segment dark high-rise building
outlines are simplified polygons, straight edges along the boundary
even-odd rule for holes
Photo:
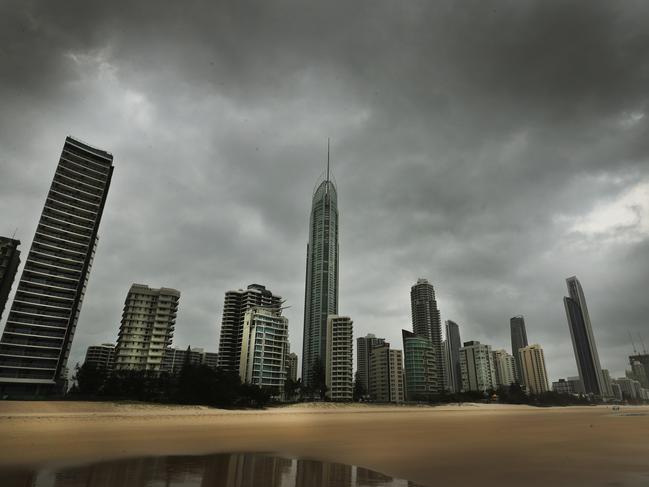
[[[239,373],[241,346],[245,315],[246,311],[254,307],[265,307],[279,312],[282,304],[282,298],[274,294],[263,285],[251,284],[245,289],[233,290],[225,292],[225,297],[218,352],[218,366],[227,370]]]
[[[113,155],[67,136],[63,149],[25,265],[0,344],[0,391],[10,396],[31,395],[59,392],[65,383],[66,367],[84,296],[98,236],[98,231],[113,171]]]
[[[459,327],[456,323],[448,319],[445,323],[446,342],[445,351],[445,356],[447,375],[447,381],[448,389],[452,392],[460,392],[462,387],[462,381],[460,365],[459,352],[462,345],[460,338]]]
[[[419,336],[428,339],[431,343],[436,356],[437,375],[440,381],[444,382],[444,362],[442,342],[442,333],[440,313],[436,301],[434,287],[428,280],[419,278],[417,282],[411,289],[411,314],[414,333]]]
[[[378,338],[373,334],[369,334],[364,337],[357,338],[357,379],[361,383],[366,394],[369,393],[369,385],[370,369],[371,363],[370,358],[371,352],[374,347],[385,343],[385,338]]]
[[[524,317],[520,315],[510,318],[510,328],[511,336],[512,352],[515,362],[515,373],[516,379],[519,384],[523,384],[523,380],[522,365],[519,353],[518,353],[520,349],[528,346],[528,342],[525,325]]]
[[[17,249],[21,241],[0,236],[0,318],[2,318],[3,312],[13,284],[20,262],[20,251]]]
[[[337,189],[329,174],[329,165],[327,165],[326,177],[318,184],[313,196],[309,227],[309,240],[307,248],[304,319],[302,370],[302,379],[305,385],[311,385],[314,368],[319,363],[324,366],[326,354],[327,316],[338,315],[338,281],[339,259]]]
[[[569,293],[569,297],[564,297],[564,303],[579,375],[583,384],[586,393],[591,393],[597,395],[603,395],[606,391],[600,363],[584,293],[579,280],[574,276],[566,280]]]

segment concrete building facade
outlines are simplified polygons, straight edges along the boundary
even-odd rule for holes
[[[287,374],[285,366],[288,346],[288,319],[273,307],[269,308],[261,307],[254,307],[245,312],[239,364],[240,364],[239,372],[242,382],[273,390],[276,396],[282,394]]]
[[[347,316],[330,315],[327,320],[325,372],[325,380],[327,388],[327,397],[333,401],[351,401],[353,397],[353,321]]]
[[[370,356],[371,352],[374,347],[385,343],[385,338],[378,338],[373,334],[369,334],[364,337],[357,338],[357,366],[358,378],[365,392],[369,393],[370,360]]]
[[[105,343],[105,344],[89,346],[87,349],[85,357],[84,364],[91,365],[97,368],[100,368],[108,370],[112,370],[114,366],[115,350],[115,345],[111,343]]]
[[[291,379],[294,382],[296,382],[298,378],[298,358],[297,354],[291,352],[287,354],[286,362],[287,378]]]
[[[6,324],[0,343],[0,395],[30,396],[63,392],[67,378],[67,363],[83,301],[98,238],[98,231],[113,171],[113,156],[109,153],[67,136],[45,203]]]
[[[540,394],[549,390],[548,383],[547,373],[543,350],[537,343],[523,348],[519,350],[520,360],[522,368],[522,374],[527,393],[530,394]]]
[[[255,306],[262,306],[280,312],[283,301],[282,297],[274,294],[264,286],[259,284],[249,284],[246,289],[231,290],[226,292],[225,295],[218,351],[218,366],[228,371],[239,372],[244,321],[246,312]]]
[[[402,403],[404,400],[403,359],[401,350],[390,349],[390,343],[384,343],[374,347],[371,352],[370,357],[371,364],[370,368],[369,391],[370,398],[374,401],[381,402]]]
[[[513,356],[505,350],[497,350],[492,352],[496,379],[496,383],[497,387],[503,386],[504,387],[508,387],[514,383],[518,382],[515,374],[516,364]]]
[[[115,354],[115,370],[130,370],[156,372],[161,372],[163,357],[166,348],[171,346],[180,296],[180,292],[174,289],[164,287],[157,289],[141,284],[133,284],[129,290],[125,301]]]
[[[426,279],[420,278],[411,288],[410,296],[411,298],[411,313],[413,332],[417,335],[426,338],[431,342],[436,358],[436,373],[442,388],[444,383],[444,360],[442,342],[442,329],[440,313],[436,300],[434,288],[432,284]]]
[[[477,341],[467,341],[460,350],[460,361],[462,377],[462,392],[486,392],[490,390],[496,389],[496,376],[491,347],[483,344]]]

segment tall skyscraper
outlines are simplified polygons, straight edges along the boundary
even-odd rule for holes
[[[162,366],[165,349],[171,345],[173,336],[180,296],[180,292],[174,289],[164,288],[155,289],[143,284],[133,284],[130,288],[125,301],[115,354],[114,370],[133,370],[158,372],[162,371]]]
[[[443,392],[443,380],[438,373],[440,369],[437,362],[437,356],[431,342],[426,338],[415,334],[406,330],[402,330],[403,347],[405,379],[405,395],[408,400],[413,401],[425,401],[429,400],[434,396]]]
[[[514,357],[504,350],[497,350],[492,352],[496,377],[496,385],[507,387],[516,382],[517,381],[515,373],[516,367]]]
[[[264,286],[259,284],[249,284],[245,290],[241,289],[226,292],[225,296],[218,352],[218,363],[220,368],[239,373],[241,346],[245,314],[250,309],[257,306],[265,307],[280,312],[283,301],[282,297],[274,294]]]
[[[543,350],[539,345],[535,344],[520,349],[519,353],[522,366],[522,371],[524,383],[528,394],[540,394],[549,390],[546,367]]]
[[[98,238],[98,231],[113,171],[113,156],[108,153],[67,136],[45,203],[0,343],[0,393],[11,395],[36,395],[59,392],[65,384],[67,362],[77,324]]]
[[[510,318],[510,326],[512,350],[512,354],[515,362],[515,376],[519,384],[523,384],[522,372],[520,358],[518,351],[522,348],[528,346],[528,342],[524,318],[522,315],[521,315]]]
[[[496,388],[496,377],[491,348],[491,346],[482,344],[477,341],[464,342],[464,346],[460,350],[460,360],[462,375],[462,392],[473,391],[485,392]]]
[[[435,297],[434,287],[428,280],[420,278],[415,285],[411,286],[411,313],[413,328],[413,332],[417,335],[426,338],[431,342],[436,358],[437,375],[442,385],[444,381],[444,370],[441,321],[440,314]]]
[[[84,362],[84,365],[91,365],[97,368],[102,368],[108,370],[112,370],[114,365],[114,359],[115,345],[111,343],[105,343],[105,344],[89,346],[87,349]]]
[[[326,175],[323,181],[318,184],[313,196],[309,227],[309,240],[307,248],[304,318],[302,369],[302,379],[305,385],[311,385],[315,363],[324,364],[326,350],[327,316],[338,314],[338,279],[339,262],[337,189],[334,182],[330,180],[328,160]]]
[[[21,241],[0,236],[0,320],[2,317],[6,303],[12,287],[20,262],[20,250],[17,249]]]
[[[369,334],[364,337],[357,338],[357,365],[358,379],[362,385],[365,393],[369,393],[370,360],[370,355],[373,348],[386,342],[384,338],[378,338],[373,334]]]
[[[353,321],[347,316],[329,315],[326,325],[327,329],[325,359],[325,380],[327,388],[327,397],[335,401],[351,401],[353,397]]]
[[[459,358],[459,349],[462,347],[459,330],[459,325],[449,319],[445,323],[446,346],[444,350],[447,376],[446,381],[449,392],[460,392],[462,387],[460,363]]]
[[[583,290],[578,278],[574,276],[566,280],[569,293],[569,297],[564,297],[564,303],[579,375],[584,386],[585,392],[602,396],[605,390],[603,382],[602,371]]]
[[[288,319],[281,315],[280,311],[271,307],[254,306],[245,312],[239,363],[239,372],[242,382],[252,384],[273,390],[275,395],[280,395],[283,391],[287,375],[286,366],[286,358],[288,347]]]

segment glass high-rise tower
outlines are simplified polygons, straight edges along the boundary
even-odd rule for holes
[[[326,354],[327,316],[338,314],[338,281],[339,259],[337,189],[330,177],[328,156],[326,176],[317,186],[313,194],[309,228],[309,239],[307,248],[304,317],[302,376],[303,382],[307,385],[312,384],[314,371],[317,367],[321,372],[324,368]]]
[[[579,375],[586,393],[591,393],[597,395],[604,395],[605,391],[603,376],[589,315],[583,290],[577,277],[573,276],[566,280],[569,293],[569,297],[563,297]]]
[[[66,380],[67,362],[82,304],[98,238],[98,230],[113,170],[113,155],[67,136],[34,237],[0,343],[0,389],[7,395],[25,396],[60,391]]]
[[[520,315],[510,318],[510,326],[512,350],[512,354],[516,365],[515,374],[517,380],[519,384],[523,385],[523,377],[522,364],[519,352],[519,350],[528,346],[528,341],[525,324],[524,317]]]

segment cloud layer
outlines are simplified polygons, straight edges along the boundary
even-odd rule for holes
[[[627,332],[644,334],[649,345],[649,119],[649,6],[644,2],[478,2],[305,2],[283,1],[162,2],[2,2],[0,14],[0,234],[11,234],[16,226],[26,255],[65,136],[70,134],[115,154],[115,173],[100,231],[101,237],[70,361],[81,361],[87,345],[116,339],[124,298],[131,282],[178,288],[182,294],[174,344],[217,350],[224,291],[259,281],[288,299],[292,349],[301,353],[306,244],[311,193],[326,160],[326,139],[331,136],[333,168],[339,190],[341,249],[340,311],[353,317],[357,337],[373,331],[400,347],[400,329],[410,328],[409,287],[421,276],[435,284],[442,317],[460,323],[462,340],[477,339],[499,348],[509,348],[509,317],[525,314],[530,341],[543,345],[551,378],[577,374],[562,301],[566,277],[577,274],[585,289],[603,366],[620,376],[631,348]]]

